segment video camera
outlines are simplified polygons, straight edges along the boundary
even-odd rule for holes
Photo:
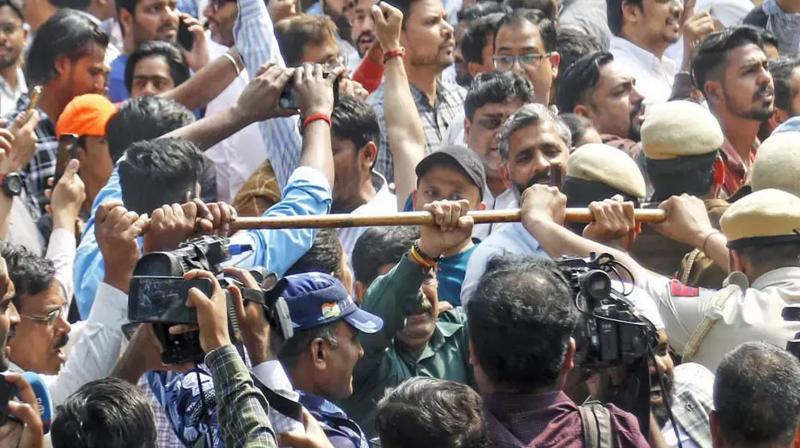
[[[632,364],[641,359],[646,358],[651,348],[655,349],[657,340],[653,327],[649,322],[637,315],[632,304],[619,292],[613,290],[610,272],[617,274],[617,269],[622,267],[611,255],[605,254],[599,256],[593,255],[589,258],[562,258],[556,262],[573,290],[573,301],[580,315],[574,334],[576,342],[575,364],[587,369],[593,369]]]
[[[612,285],[612,274],[621,281],[620,269],[628,271],[609,254],[592,255],[588,258],[563,258],[557,261],[560,270],[571,286],[574,305],[580,314],[573,335],[576,342],[575,364],[588,371],[602,371],[607,378],[624,371],[621,382],[615,385],[612,381],[601,395],[604,402],[611,402],[636,415],[643,433],[647,433],[649,426],[651,385],[648,362],[657,347],[657,334],[652,324],[637,314],[633,305],[625,296],[626,292],[616,291]]]
[[[800,306],[790,306],[784,308],[782,312],[782,317],[784,321],[800,321]],[[787,342],[786,350],[791,353],[800,360],[800,332],[795,334],[794,338]]]
[[[234,278],[226,277],[220,273],[221,264],[233,256],[251,250],[250,246],[231,244],[227,238],[215,236],[203,236],[183,243],[174,251],[149,253],[138,261],[131,281],[129,295],[129,318],[131,322],[151,323],[162,348],[162,361],[166,364],[201,361],[204,356],[197,331],[176,335],[169,334],[169,327],[179,324],[197,324],[196,310],[186,306],[189,290],[194,287],[199,289],[209,297],[212,293],[212,284],[206,279],[197,279],[188,281],[183,278],[184,274],[193,269],[201,269],[215,273],[222,289],[225,293],[228,306],[229,333],[235,339],[239,329],[232,298],[227,288],[232,285],[241,289],[244,301],[260,303],[265,309],[268,322],[286,340],[293,336],[293,328],[287,304],[281,296],[286,282],[258,270],[250,271],[264,289],[254,289],[246,288]]]

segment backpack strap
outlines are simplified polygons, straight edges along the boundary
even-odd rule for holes
[[[610,411],[601,403],[597,401],[589,401],[577,407],[581,416],[584,438],[584,448],[613,448],[613,430],[611,424],[611,418]]]

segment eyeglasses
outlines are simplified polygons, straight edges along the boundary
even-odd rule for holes
[[[534,69],[538,67],[542,60],[550,55],[550,53],[541,54],[539,53],[531,53],[517,56],[511,55],[495,55],[492,59],[495,68],[499,70],[511,70],[516,61],[522,67],[534,68]]]
[[[211,7],[213,12],[215,13],[219,11],[225,2],[226,3],[234,3],[238,0],[209,0],[209,4]]]
[[[51,326],[63,315],[64,309],[62,306],[62,308],[58,308],[51,311],[45,316],[37,316],[29,315],[18,313],[21,318],[25,318],[48,326]]]
[[[6,23],[0,24],[0,34],[2,34],[8,36],[12,35],[22,28],[23,27],[14,23],[8,22]]]

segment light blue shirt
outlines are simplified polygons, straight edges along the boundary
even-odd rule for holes
[[[247,268],[260,266],[280,276],[305,253],[311,248],[316,234],[316,229],[277,229],[273,230],[251,230],[239,232],[231,237],[231,243],[248,244],[254,249],[233,259],[230,263]],[[106,186],[100,191],[93,204],[91,217],[88,221],[76,254],[74,270],[75,295],[79,311],[83,320],[89,315],[97,288],[104,276],[104,264],[95,236],[95,214],[99,205],[110,200],[122,200],[122,191],[119,180],[118,168],[115,168]],[[329,212],[331,204],[331,189],[325,176],[318,170],[308,167],[300,167],[292,175],[283,191],[282,200],[265,212],[263,216],[323,215]]]
[[[461,289],[461,302],[464,307],[477,289],[480,279],[485,271],[488,261],[494,257],[508,255],[527,255],[540,256],[544,258],[550,258],[546,252],[542,249],[538,242],[519,222],[504,225],[481,242],[473,252],[467,264],[465,277]]]

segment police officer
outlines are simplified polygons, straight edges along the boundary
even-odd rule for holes
[[[661,205],[667,210],[668,220],[656,227],[667,236],[702,249],[720,265],[731,258],[734,272],[725,280],[726,287],[721,290],[691,288],[669,278],[650,272],[625,253],[576,236],[562,226],[566,198],[553,187],[533,186],[523,194],[522,211],[523,225],[550,255],[555,257],[565,254],[587,256],[591,253],[610,253],[629,269],[637,285],[649,292],[658,305],[673,347],[686,360],[697,362],[713,371],[727,351],[746,341],[763,340],[782,347],[800,331],[800,322],[783,321],[781,313],[785,307],[800,304],[800,198],[789,193],[772,189],[758,191],[734,203],[724,214],[721,221],[722,233],[711,226],[701,200],[687,196],[670,198]],[[593,213],[607,215],[631,213],[621,202],[606,200],[601,207],[593,206]]]
[[[800,196],[800,156],[800,132],[793,131],[774,134],[765,140],[761,145],[751,168],[751,186],[753,191],[771,188],[779,189]]]
[[[638,206],[639,202],[645,198],[646,192],[645,180],[635,161],[623,151],[605,144],[586,144],[577,149],[568,158],[563,190],[567,197],[567,207],[586,207],[592,202],[617,197],[624,201],[633,203]],[[618,228],[609,228],[604,225],[587,226],[583,223],[571,223],[570,228],[577,233],[599,242],[616,242],[618,247],[629,249],[632,243],[634,234]],[[629,225],[634,224],[631,218]]]
[[[653,192],[651,200],[659,203],[674,195],[690,194],[704,199],[712,222],[717,228],[719,218],[729,204],[725,200],[717,199],[724,181],[722,163],[719,149],[725,139],[717,119],[706,109],[700,105],[689,101],[673,101],[650,108],[641,131],[645,170]],[[644,266],[660,274],[672,276],[679,272],[678,277],[685,283],[695,286],[719,287],[726,275],[698,251],[687,245],[679,244],[662,236],[648,226],[637,239],[631,252]]]

